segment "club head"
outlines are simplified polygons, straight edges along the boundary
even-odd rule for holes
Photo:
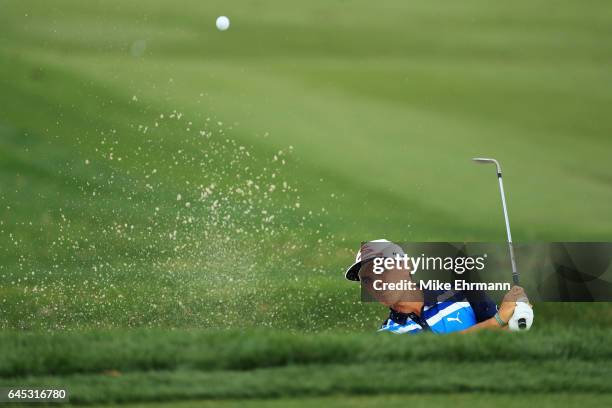
[[[472,160],[477,163],[482,164],[487,164],[491,163],[495,164],[498,175],[501,175],[501,166],[497,160],[492,158],[473,158]]]

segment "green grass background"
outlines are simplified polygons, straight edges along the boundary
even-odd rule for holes
[[[341,357],[376,328],[385,312],[381,306],[359,304],[357,288],[344,282],[341,275],[361,241],[383,237],[398,241],[503,241],[504,233],[493,171],[469,163],[472,156],[494,156],[502,162],[515,241],[608,241],[612,232],[610,158],[612,121],[611,60],[612,8],[604,1],[520,1],[506,4],[472,0],[464,2],[294,2],[266,1],[234,2],[11,1],[3,3],[0,25],[0,340],[18,357],[1,360],[2,383],[71,383],[76,401],[92,403],[164,399],[305,397],[303,404],[346,404],[343,398],[311,399],[317,395],[382,393],[365,379],[351,388],[339,380],[349,372],[388,372],[404,380],[389,385],[384,394],[425,392],[468,393],[462,403],[477,406],[484,398],[511,405],[504,382],[527,388],[536,402],[570,384],[596,407],[610,390],[599,380],[609,378],[609,352],[592,351],[609,333],[612,311],[608,305],[536,304],[536,328],[526,336],[381,340],[405,353],[423,352],[425,362],[387,358],[390,369],[368,359]],[[493,370],[474,352],[464,351],[443,367],[428,344],[445,351],[459,341],[467,351],[487,341],[487,358],[497,362]],[[452,367],[437,391],[418,383],[408,391],[413,363],[419,373]],[[247,384],[255,393],[210,386],[210,356],[219,356],[220,384]],[[255,347],[257,358],[241,353],[252,341],[270,342],[269,335],[294,349]],[[404,397],[364,397],[363,405],[398,404]],[[281,382],[289,375],[320,378],[292,388]],[[230,31],[217,32],[213,20],[223,13],[232,19]],[[462,366],[479,380],[473,389],[457,379]],[[318,358],[300,358],[304,340],[322,351]],[[569,354],[550,351],[558,338],[572,340]],[[429,395],[421,400],[435,405],[438,397]],[[122,373],[118,377],[99,374],[109,370]],[[170,385],[157,393],[156,381]],[[340,331],[339,337],[326,338],[328,331]]]

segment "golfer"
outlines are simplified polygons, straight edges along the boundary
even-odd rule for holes
[[[518,300],[526,297],[523,288],[515,286],[505,295],[499,308],[484,291],[463,291],[411,290],[409,294],[404,290],[374,290],[372,282],[378,280],[388,284],[411,280],[410,270],[387,267],[383,274],[375,274],[373,268],[374,258],[391,258],[404,255],[402,248],[384,239],[365,243],[357,254],[356,261],[347,269],[345,276],[349,281],[362,281],[362,286],[376,300],[390,308],[389,316],[378,330],[401,334],[415,334],[425,331],[441,334],[456,332],[467,332],[485,329],[496,329],[505,328],[512,317]]]

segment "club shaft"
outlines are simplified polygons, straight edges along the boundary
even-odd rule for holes
[[[513,283],[516,285],[519,285],[519,274],[517,269],[516,264],[513,245],[510,227],[505,195],[502,177],[500,170],[498,173],[498,179],[501,198],[504,216],[507,235],[507,240],[508,244],[511,263]]]

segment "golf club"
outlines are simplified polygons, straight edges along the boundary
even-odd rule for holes
[[[520,284],[519,273],[516,266],[515,256],[514,251],[510,227],[508,214],[503,185],[501,166],[497,160],[492,158],[472,158],[476,163],[485,164],[494,163],[496,168],[503,210],[507,235],[507,239],[511,262],[513,283],[518,286]],[[525,318],[518,318],[518,327],[521,331],[527,328],[527,323]],[[517,301],[517,307],[520,305]],[[523,300],[526,302],[527,298]]]

